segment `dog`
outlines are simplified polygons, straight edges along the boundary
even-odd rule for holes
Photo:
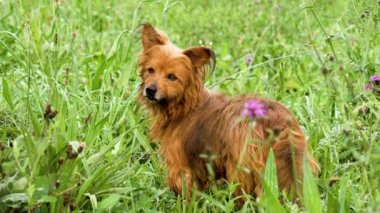
[[[269,151],[273,150],[277,172],[279,189],[288,192],[301,192],[304,155],[314,175],[319,171],[319,165],[307,151],[307,142],[297,121],[288,109],[273,100],[248,95],[234,98],[211,92],[205,88],[204,81],[208,73],[214,69],[216,60],[214,52],[210,48],[204,47],[194,47],[186,49],[181,49],[171,43],[166,34],[156,29],[148,23],[142,25],[141,35],[142,49],[138,57],[139,74],[142,81],[139,88],[138,100],[147,110],[152,118],[151,139],[160,142],[160,152],[168,169],[167,182],[168,186],[178,194],[185,195],[188,201],[194,186],[203,191],[210,186],[211,176],[216,180],[222,179],[239,184],[235,194],[238,196],[246,193],[256,197],[260,196],[262,192],[262,177]],[[249,119],[241,119],[242,112],[248,100],[258,100],[265,108],[266,112],[265,116],[255,120],[255,128],[249,128],[250,123]],[[212,173],[206,166],[212,164]]]

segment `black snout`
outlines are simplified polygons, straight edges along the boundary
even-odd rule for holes
[[[154,97],[157,90],[157,89],[156,85],[152,85],[150,86],[145,89],[146,97],[151,100],[152,100],[156,99]]]

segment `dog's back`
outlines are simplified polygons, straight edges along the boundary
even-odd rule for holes
[[[289,192],[296,183],[302,181],[303,155],[308,155],[305,138],[296,120],[286,108],[274,101],[265,99],[261,99],[268,111],[267,117],[257,120],[254,129],[250,129],[249,123],[240,119],[241,112],[246,101],[254,97],[245,97],[233,99],[220,95],[210,95],[198,109],[169,127],[167,131],[179,138],[178,150],[163,153],[165,158],[171,158],[171,154],[183,153],[185,164],[190,168],[194,179],[200,188],[205,189],[208,185],[209,176],[213,175],[216,179],[222,178],[240,183],[246,193],[261,194],[261,179],[260,172],[264,169],[267,156],[270,148],[274,151],[280,189],[284,189]],[[162,149],[166,150],[174,144],[162,137]],[[312,158],[308,157],[312,171],[316,173],[318,169],[318,165]],[[206,164],[212,165],[214,174],[209,174]]]

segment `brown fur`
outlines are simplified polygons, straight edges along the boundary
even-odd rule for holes
[[[185,195],[189,198],[192,186],[196,186],[201,189],[207,188],[210,178],[205,164],[210,161],[201,156],[217,156],[212,162],[216,179],[223,178],[229,181],[239,183],[240,187],[236,194],[246,193],[259,196],[262,190],[260,173],[264,170],[266,159],[271,146],[274,152],[277,169],[279,188],[288,192],[292,189],[301,190],[303,156],[306,155],[312,171],[316,173],[319,168],[315,160],[308,154],[306,140],[297,121],[285,107],[275,101],[254,96],[245,96],[237,98],[230,98],[223,95],[211,93],[204,87],[203,82],[206,75],[206,65],[215,64],[214,54],[210,48],[198,47],[182,50],[170,43],[166,35],[156,30],[150,24],[144,24],[142,31],[142,37],[143,49],[139,57],[140,75],[142,79],[140,90],[139,100],[149,111],[153,119],[153,125],[151,129],[151,135],[153,139],[161,142],[160,150],[168,169],[168,186],[181,195],[183,179],[186,187]],[[246,101],[253,98],[258,99],[266,106],[268,112],[265,118],[258,120],[254,129],[250,131],[248,121],[238,121]],[[158,89],[153,97],[147,98],[146,89],[149,87]]]

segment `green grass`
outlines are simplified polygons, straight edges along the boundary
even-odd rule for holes
[[[166,32],[174,43],[182,47],[204,45],[211,46],[217,55],[217,65],[214,73],[206,82],[209,88],[231,95],[254,93],[277,100],[287,106],[295,114],[308,137],[310,150],[321,165],[320,176],[314,180],[306,167],[304,195],[303,202],[307,212],[375,212],[380,210],[380,95],[363,89],[371,75],[380,74],[380,3],[376,0],[332,0],[298,1],[276,0],[206,1],[202,0],[100,1],[52,1],[2,0],[0,4],[0,120],[0,212],[16,211],[43,212],[67,212],[76,207],[75,211],[186,212],[235,212],[233,192],[237,184],[229,183],[221,187],[212,187],[208,192],[195,192],[188,207],[165,186],[165,168],[157,151],[159,145],[149,140],[149,119],[135,100],[139,81],[136,68],[136,58],[142,44],[134,30],[142,23],[147,21]],[[269,172],[264,175],[266,184],[264,197],[257,202],[252,199],[245,203],[241,211],[256,209],[260,212],[296,212],[305,210],[284,199],[280,203],[277,189],[273,182],[276,174]],[[76,150],[82,141],[87,145],[80,154],[69,159],[66,151],[68,143]],[[49,103],[59,113],[52,119],[44,119],[44,110]],[[252,64],[247,64],[244,59],[250,54],[255,58]],[[272,163],[268,162],[269,171],[274,171]],[[360,113],[366,108],[368,113]]]

